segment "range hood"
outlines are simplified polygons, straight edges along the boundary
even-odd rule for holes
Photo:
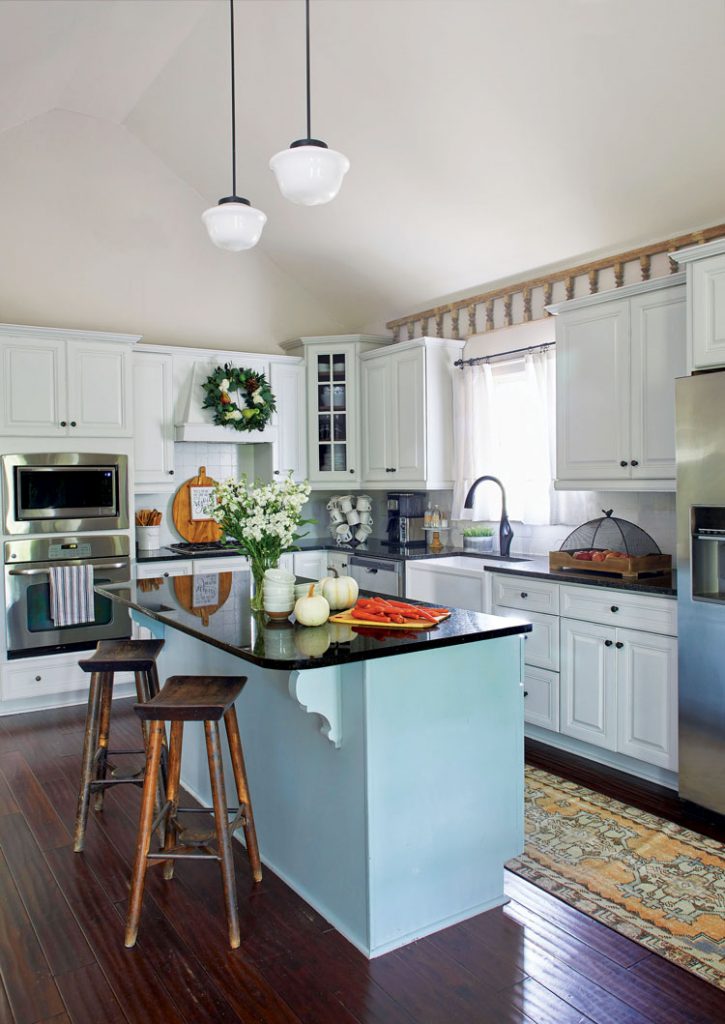
[[[277,427],[269,424],[261,431],[237,431],[230,427],[214,424],[212,410],[202,408],[203,394],[202,385],[209,375],[209,369],[204,365],[194,367],[181,422],[175,423],[175,440],[183,442],[212,442],[230,444],[255,444],[276,442],[277,438]]]

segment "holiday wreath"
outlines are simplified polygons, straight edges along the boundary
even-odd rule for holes
[[[226,363],[223,367],[217,367],[202,385],[205,395],[203,406],[214,410],[214,422],[219,425],[230,426],[239,431],[263,431],[276,407],[275,397],[264,374],[250,369],[238,369]],[[244,400],[243,408],[233,400],[232,395],[241,396]]]

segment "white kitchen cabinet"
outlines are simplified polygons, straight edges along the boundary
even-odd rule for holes
[[[718,239],[707,244],[691,246],[673,253],[672,258],[686,268],[688,317],[687,325],[688,341],[688,361],[690,370],[708,369],[725,366],[725,239]]]
[[[273,418],[273,423],[277,429],[277,436],[273,444],[273,471],[275,476],[282,477],[290,475],[297,483],[307,478],[307,438],[305,408],[305,365],[301,360],[298,364],[273,362],[270,369],[271,387],[276,400],[277,409]]]
[[[194,559],[169,559],[165,560],[142,562],[136,562],[134,577],[139,580],[143,579],[170,578],[178,576],[188,576],[193,574],[194,568]]]
[[[150,351],[135,350],[133,354],[133,394],[135,491],[155,492],[169,490],[175,488],[173,401],[173,355]]]
[[[525,664],[552,671],[559,671],[560,651],[559,616],[531,611],[525,611],[494,604],[493,609],[494,615],[522,620],[528,620],[533,626],[532,631],[524,636],[525,644],[524,654]]]
[[[548,307],[557,314],[557,488],[593,487],[626,490],[675,488],[674,381],[686,371],[686,307],[681,275]]]
[[[131,376],[131,346],[139,340],[138,336],[119,335],[96,332],[81,332],[0,324],[0,364],[2,368],[2,382],[0,386],[0,435],[37,436],[118,437],[131,435],[133,423]]]
[[[441,339],[422,338],[398,344],[381,352],[371,352],[361,356],[363,437],[362,446],[363,485],[378,488],[417,487],[431,489],[451,488],[453,484],[453,364],[461,353],[464,343]]]
[[[561,619],[560,732],[593,745],[613,750],[617,750],[617,667],[614,629],[598,624]]]
[[[490,609],[490,577],[484,571],[483,561],[471,558],[448,558],[407,561],[405,567],[405,593],[407,598],[424,601],[439,607],[456,607],[487,613]]]
[[[292,570],[296,576],[317,580],[327,575],[327,552],[324,550],[316,550],[312,551],[301,551],[293,553],[293,565]]]
[[[677,693],[677,643],[674,638],[635,630],[618,629],[615,644],[618,674],[618,750],[623,753],[673,771],[677,771],[678,706]]]
[[[559,706],[559,673],[542,669],[526,663],[524,673],[524,722],[546,729],[558,732],[560,715]]]
[[[290,354],[304,354],[306,366],[308,477],[312,486],[319,489],[346,485],[351,488],[359,486],[362,479],[360,440],[359,358],[361,354],[388,342],[387,338],[363,335],[335,336],[302,338],[282,345]]]

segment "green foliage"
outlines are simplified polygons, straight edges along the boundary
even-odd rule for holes
[[[263,431],[276,408],[275,397],[264,374],[250,369],[238,369],[226,363],[223,367],[217,367],[202,385],[205,395],[202,407],[214,409],[214,422],[219,425],[231,427],[238,431]],[[242,407],[234,401],[233,395],[244,400]]]
[[[494,535],[494,530],[489,527],[470,527],[463,530],[463,536],[468,537],[490,537]]]

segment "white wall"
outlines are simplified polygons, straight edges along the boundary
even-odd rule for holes
[[[123,331],[142,334],[146,342],[258,351],[279,351],[279,342],[298,335],[334,333],[340,328],[306,292],[264,255],[264,236],[257,250],[234,255],[213,247],[199,218],[208,203],[123,126],[63,110],[53,110],[0,134],[0,222],[2,226],[2,272],[0,276],[0,320],[15,323]],[[229,192],[229,181],[219,181],[219,195]]]

